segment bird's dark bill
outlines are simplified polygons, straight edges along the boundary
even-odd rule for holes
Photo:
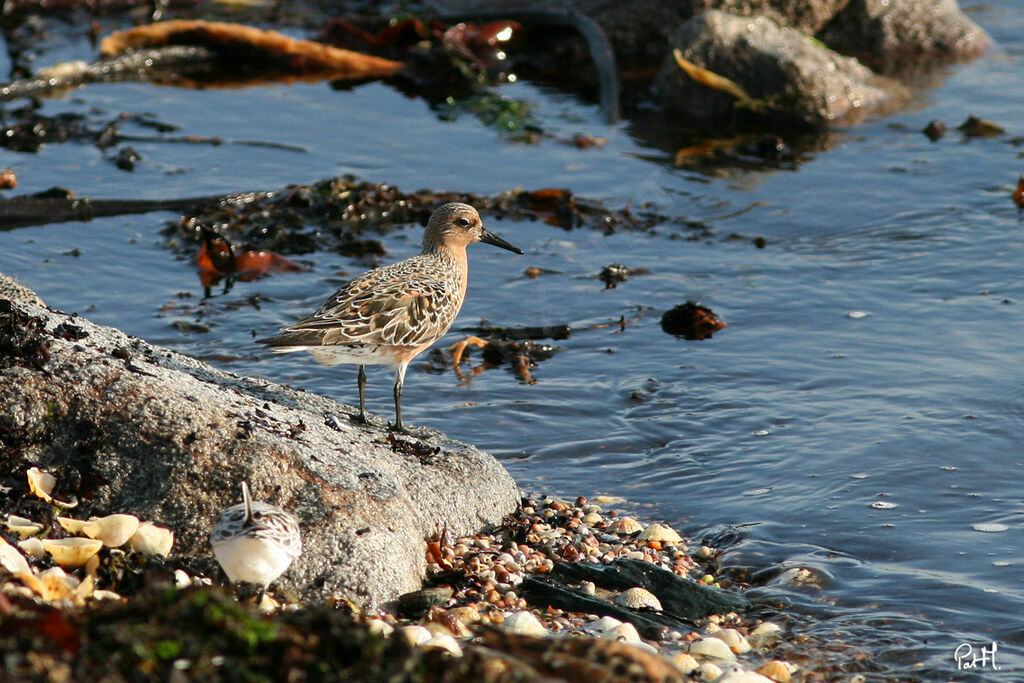
[[[484,243],[499,247],[521,255],[525,252],[487,230],[485,228],[481,235],[480,241]]]

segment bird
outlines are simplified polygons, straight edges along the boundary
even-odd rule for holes
[[[280,334],[259,340],[278,353],[309,351],[317,362],[329,366],[346,363],[358,365],[359,421],[366,424],[365,397],[365,365],[385,365],[394,368],[395,431],[407,432],[402,420],[401,397],[407,367],[416,356],[439,340],[453,324],[464,302],[468,278],[467,245],[479,241],[522,255],[523,251],[486,229],[476,209],[465,203],[449,202],[434,210],[424,231],[421,253],[404,260],[365,272],[337,291],[314,314],[281,329]]]
[[[260,599],[267,588],[286,571],[296,557],[301,554],[302,544],[298,521],[295,516],[279,507],[265,502],[253,501],[248,483],[243,481],[241,485],[243,501],[224,510],[211,531],[210,540],[215,556],[231,583],[251,584],[259,587]]]

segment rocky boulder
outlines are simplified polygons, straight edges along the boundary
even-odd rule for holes
[[[0,465],[11,476],[35,465],[56,475],[62,500],[75,496],[81,501],[75,515],[127,512],[172,528],[176,536],[174,554],[211,557],[207,536],[221,509],[240,500],[240,480],[249,480],[255,498],[277,504],[298,515],[303,536],[304,552],[277,584],[306,602],[338,597],[372,609],[419,587],[425,568],[426,537],[443,530],[462,536],[499,522],[518,507],[519,493],[514,480],[492,456],[427,429],[415,437],[391,433],[378,417],[371,426],[353,423],[354,410],[325,398],[261,380],[240,377],[75,316],[0,298]]]

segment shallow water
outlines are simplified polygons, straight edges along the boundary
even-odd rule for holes
[[[667,520],[690,535],[728,539],[724,565],[755,575],[768,595],[789,599],[815,620],[805,628],[866,647],[882,669],[926,680],[968,679],[952,660],[957,645],[998,646],[998,668],[972,672],[981,680],[1024,680],[1022,474],[1024,430],[1024,244],[1021,219],[1009,197],[1020,174],[1024,115],[1018,82],[1024,59],[1024,2],[966,4],[999,43],[983,60],[952,68],[907,111],[836,132],[827,146],[788,168],[676,167],[673,144],[644,142],[675,137],[627,122],[609,127],[595,104],[525,82],[501,88],[503,96],[530,101],[545,131],[563,139],[579,131],[609,139],[604,147],[582,150],[550,138],[533,145],[511,143],[469,115],[442,122],[424,104],[377,83],[337,92],[322,84],[194,92],[136,84],[96,85],[44,103],[45,114],[94,108],[97,121],[144,110],[190,134],[291,144],[301,151],[244,145],[132,144],[143,159],[133,174],[119,171],[92,145],[49,144],[38,154],[0,153],[27,193],[59,184],[91,198],[178,197],[279,187],[346,173],[412,191],[423,187],[490,194],[515,188],[565,187],[614,207],[644,203],[711,227],[707,238],[671,222],[641,233],[562,230],[544,224],[490,219],[489,227],[527,252],[521,257],[482,245],[471,246],[471,289],[457,328],[485,319],[500,325],[571,324],[576,331],[523,385],[507,367],[485,371],[466,382],[413,365],[406,383],[404,417],[496,453],[525,488],[572,495],[624,495],[642,514]],[[153,213],[0,232],[0,269],[37,290],[49,304],[205,359],[236,373],[262,376],[349,402],[356,400],[354,368],[325,369],[300,356],[273,357],[250,341],[308,312],[364,263],[329,252],[306,255],[312,271],[243,283],[205,300],[192,264],[175,257],[158,233],[172,213]],[[660,330],[660,314],[687,299],[700,300],[730,325],[704,342],[676,339]],[[996,121],[1009,131],[1000,138],[966,139],[954,131],[934,144],[917,131],[934,118],[955,126],[971,113]],[[382,235],[390,261],[417,252],[419,226]],[[368,398],[372,410],[391,416],[390,376],[371,368]],[[771,578],[796,565],[818,571],[823,589],[785,587]],[[609,290],[595,276],[610,262],[649,270]],[[53,62],[92,56],[85,37],[46,52]],[[557,272],[533,280],[522,274],[531,265]],[[584,329],[623,317],[627,328]],[[1005,524],[1004,531],[977,531],[978,525]],[[453,330],[441,347],[465,334]]]

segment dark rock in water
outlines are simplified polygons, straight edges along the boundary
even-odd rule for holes
[[[766,17],[741,17],[719,11],[708,11],[686,22],[673,34],[670,47],[678,49],[684,59],[740,86],[753,102],[744,102],[732,93],[697,82],[680,67],[670,50],[653,84],[662,108],[684,115],[694,123],[721,123],[735,118],[737,102],[750,111],[760,111],[793,127],[806,126],[820,128],[832,123],[851,120],[869,108],[884,104],[893,94],[902,93],[902,87],[878,77],[854,59],[840,55],[793,28],[782,27]]]
[[[663,314],[661,321],[662,329],[669,334],[695,340],[708,338],[715,332],[727,326],[711,309],[693,301],[687,301],[686,303],[675,307]]]
[[[714,614],[724,614],[730,612],[744,612],[750,609],[751,603],[741,596],[716,588],[702,585],[648,562],[626,558],[618,558],[610,565],[604,567],[583,563],[557,563],[552,572],[552,579],[577,582],[587,580],[609,590],[624,590],[638,586],[646,589],[655,595],[661,603],[666,616],[692,621]]]
[[[987,33],[963,13],[954,0],[906,0],[895,2],[888,0],[851,0],[816,36],[833,49],[855,57],[882,74],[922,73],[944,63],[969,60],[981,55],[991,42]]]
[[[304,552],[276,584],[307,602],[335,597],[373,608],[419,588],[425,568],[426,538],[442,529],[461,536],[497,523],[519,506],[516,483],[492,456],[424,428],[420,437],[392,434],[379,418],[365,426],[352,423],[353,408],[262,380],[239,377],[78,317],[0,299],[0,453],[12,471],[23,471],[34,465],[63,474],[57,488],[74,488],[74,482],[90,482],[89,490],[69,490],[81,500],[80,514],[131,513],[174,529],[174,554],[209,557],[208,533],[223,508],[238,502],[239,481],[248,480],[256,498],[279,505],[299,517]]]

